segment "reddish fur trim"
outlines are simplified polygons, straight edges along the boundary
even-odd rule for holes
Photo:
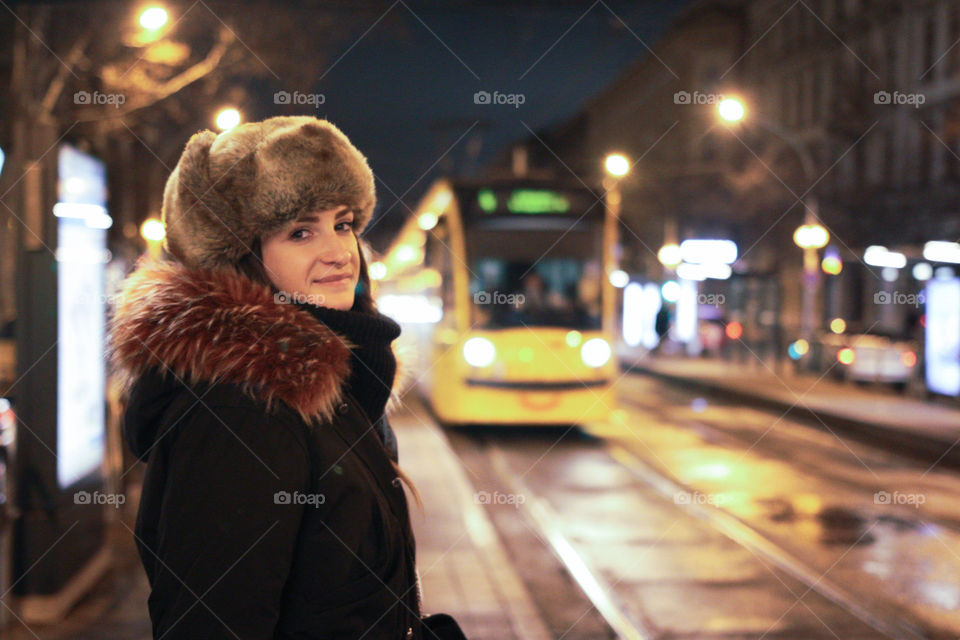
[[[180,264],[142,261],[125,282],[119,304],[110,322],[110,358],[117,384],[124,397],[131,384],[149,367],[168,369],[185,382],[229,382],[239,385],[248,396],[266,402],[268,409],[278,400],[285,402],[308,423],[331,420],[341,398],[343,385],[350,372],[350,349],[353,345],[295,305],[275,302],[270,288],[254,282],[231,269],[191,269]]]

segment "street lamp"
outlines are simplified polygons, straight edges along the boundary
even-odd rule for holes
[[[624,176],[629,172],[630,166],[628,159],[621,153],[611,153],[606,156],[604,164],[606,172],[610,175],[619,178]]]
[[[235,127],[240,124],[242,117],[240,113],[237,109],[230,107],[221,109],[216,115],[215,119],[216,127],[222,131],[226,131]]]
[[[794,232],[794,242],[804,250],[803,263],[801,336],[808,341],[812,340],[816,324],[816,303],[820,281],[818,250],[829,242],[829,233],[819,222],[819,211],[816,197],[810,193],[800,198],[804,208],[804,222]],[[758,118],[752,118],[752,122],[771,133],[791,148],[798,157],[808,184],[812,185],[816,183],[815,164],[809,151],[789,133],[774,123]],[[724,98],[717,106],[718,116],[724,121],[732,124],[741,123],[745,119],[746,108],[741,100],[734,98]]]
[[[164,8],[156,6],[146,8],[142,11],[139,17],[139,23],[141,27],[149,31],[155,31],[160,29],[167,24],[169,18],[168,13]]]
[[[680,246],[674,242],[668,242],[661,247],[657,255],[659,261],[665,266],[669,268],[675,268],[682,262],[682,258]]]
[[[613,274],[619,270],[619,223],[622,195],[620,188],[620,180],[629,173],[631,165],[626,155],[618,152],[612,152],[605,157],[603,165],[607,176],[603,182],[605,206],[604,247],[605,277],[611,284],[619,278]],[[604,286],[604,318],[613,318],[616,306],[613,292],[609,292]],[[615,331],[615,326],[609,326],[603,328],[611,332]]]
[[[741,121],[745,115],[745,107],[742,101],[736,98],[724,98],[717,106],[719,116],[724,120],[732,123]]]
[[[140,28],[127,31],[124,36],[124,41],[128,46],[137,47],[142,47],[152,44],[161,38],[169,24],[169,12],[160,5],[151,5],[142,9],[136,16],[136,25]]]
[[[156,258],[160,257],[162,242],[165,236],[165,227],[162,221],[156,218],[148,218],[141,224],[140,231],[140,235],[147,243],[148,253],[151,257]]]

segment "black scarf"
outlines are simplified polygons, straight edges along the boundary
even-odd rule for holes
[[[294,303],[299,307],[307,311],[321,322],[357,346],[351,352],[351,374],[347,382],[347,391],[355,398],[366,413],[372,424],[376,424],[381,418],[390,395],[396,371],[396,361],[391,348],[391,342],[401,334],[401,328],[394,320],[382,314],[370,315],[354,310],[341,310],[305,303]]]

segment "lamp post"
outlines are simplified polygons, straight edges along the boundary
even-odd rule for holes
[[[819,257],[818,250],[824,247],[829,241],[829,233],[819,222],[819,211],[817,199],[813,194],[807,194],[800,199],[804,209],[804,222],[796,230],[793,237],[795,242],[803,251],[801,319],[801,337],[810,342],[817,327],[816,306],[820,283]],[[807,182],[812,185],[816,182],[815,163],[807,148],[788,132],[772,122],[752,117],[751,122],[771,133],[792,149],[798,157]],[[717,106],[718,115],[724,121],[733,124],[743,122],[746,117],[746,107],[740,99],[731,97],[723,99]]]
[[[603,298],[604,311],[603,318],[610,318],[613,326],[604,327],[605,331],[613,332],[616,327],[616,323],[613,319],[616,306],[615,295],[610,279],[613,272],[619,269],[620,256],[619,251],[619,223],[622,195],[620,187],[620,180],[630,172],[630,163],[627,157],[622,153],[614,152],[605,156],[604,165],[606,176],[603,181],[605,211],[604,234],[604,281],[602,291],[606,292]]]

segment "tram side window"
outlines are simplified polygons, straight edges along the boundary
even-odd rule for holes
[[[445,317],[451,314],[454,300],[453,291],[453,284],[452,263],[449,246],[449,236],[445,218],[441,218],[439,223],[427,233],[425,249],[425,262],[427,266],[436,270],[441,275],[440,294]]]

